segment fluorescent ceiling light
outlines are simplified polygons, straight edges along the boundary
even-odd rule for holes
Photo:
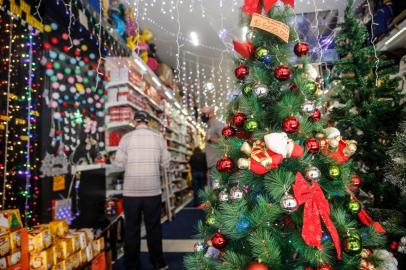
[[[403,28],[392,37],[384,43],[386,44],[384,45],[387,45],[397,38],[402,32],[406,30],[406,27]]]
[[[140,71],[142,74],[146,73],[148,69],[147,68],[144,62],[139,58],[134,58],[134,61],[140,70]]]
[[[196,32],[192,31],[190,34],[191,42],[194,46],[199,46],[199,42],[198,35]]]
[[[244,26],[242,29],[242,40],[245,41],[247,40],[246,36],[248,32],[249,29],[248,26]]]
[[[162,86],[162,85],[159,79],[155,76],[153,76],[152,79],[155,84],[156,84],[157,88],[161,88]]]

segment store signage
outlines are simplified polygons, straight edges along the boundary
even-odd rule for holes
[[[254,13],[251,20],[250,26],[253,27],[261,29],[265,31],[273,34],[277,36],[287,43],[288,43],[289,39],[289,26],[281,22],[261,15],[256,13]]]

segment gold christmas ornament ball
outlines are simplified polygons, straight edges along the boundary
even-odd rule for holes
[[[362,250],[362,242],[360,238],[349,235],[343,240],[342,244],[343,250],[347,253],[354,255],[359,254]]]
[[[359,201],[352,199],[348,202],[347,209],[353,214],[357,214],[361,211],[362,207]]]

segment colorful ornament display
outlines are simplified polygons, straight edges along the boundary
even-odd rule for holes
[[[241,217],[243,218],[240,218],[236,225],[236,231],[239,233],[246,233],[249,229],[251,225],[251,224],[250,220],[246,217]]]
[[[218,249],[214,247],[210,246],[207,250],[205,254],[205,257],[215,259],[219,258],[220,254],[221,256],[221,251]]]
[[[298,42],[294,47],[294,53],[299,57],[304,56],[302,55],[307,55],[309,51],[309,44],[305,42]]]
[[[258,98],[262,98],[268,95],[269,91],[268,87],[266,85],[262,84],[257,84],[253,87],[252,91],[254,95]]]
[[[295,198],[295,197],[290,194],[287,193],[281,198],[280,203],[280,204],[283,210],[289,213],[296,211],[298,209],[299,205]]]
[[[347,207],[348,211],[355,215],[359,213],[361,211],[362,207],[359,201],[352,199],[348,202],[348,203]]]
[[[252,84],[245,84],[242,89],[242,91],[243,95],[247,97],[251,96],[252,92],[253,92],[253,88]]]
[[[235,136],[236,132],[235,128],[234,128],[230,126],[225,126],[227,127],[224,127],[222,131],[222,135],[226,138],[233,137]]]
[[[321,177],[321,172],[318,168],[314,166],[310,166],[310,167],[306,169],[305,174],[305,176],[308,180],[313,179],[315,181],[319,181]]]
[[[309,119],[313,122],[319,121],[321,117],[321,113],[319,109],[316,108],[313,112],[309,117]]]
[[[253,132],[257,130],[258,130],[259,126],[259,122],[255,119],[251,118],[249,119],[247,119],[244,123],[244,130],[247,132]]]
[[[245,79],[249,74],[249,68],[246,66],[242,64],[238,66],[235,70],[235,75],[237,79],[243,81],[241,80],[245,80]]]
[[[260,262],[254,262],[250,263],[247,267],[247,270],[268,270],[269,268],[264,264]]]
[[[335,178],[339,176],[341,173],[340,169],[337,165],[333,165],[329,167],[329,175],[331,178]]]
[[[279,65],[275,70],[274,74],[275,78],[281,81],[283,81],[289,79],[290,75],[290,70],[288,66],[284,65]]]
[[[300,127],[300,122],[293,116],[288,116],[283,120],[282,127],[283,131],[287,132],[288,133],[295,133],[299,131]]]
[[[308,138],[304,143],[305,146],[308,152],[312,154],[318,153],[320,150],[320,142],[315,138]]]
[[[247,117],[244,113],[238,112],[234,114],[233,118],[233,122],[234,126],[238,127],[239,128],[243,127],[245,122],[247,118]]]
[[[233,171],[234,167],[234,163],[232,159],[226,156],[224,156],[217,162],[216,167],[216,168],[219,172],[230,173]]]
[[[211,240],[213,247],[214,247],[220,250],[224,250],[227,244],[227,241],[224,235],[219,232],[216,232],[211,239]]]
[[[230,199],[235,201],[236,200],[242,199],[244,194],[243,190],[240,189],[240,188],[236,186],[236,187],[231,188],[230,191]]]

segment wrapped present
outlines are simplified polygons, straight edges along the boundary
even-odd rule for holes
[[[64,239],[70,240],[70,242],[72,246],[72,253],[73,253],[80,250],[81,248],[80,238],[78,234],[74,234],[70,233],[66,235]]]
[[[93,242],[89,243],[85,250],[86,252],[86,259],[89,263],[92,260],[94,255],[93,254],[93,247],[92,243]]]
[[[22,234],[21,230],[19,230],[10,233],[10,248],[11,252],[14,252],[21,249],[22,239]]]
[[[73,239],[71,238],[67,238],[69,239],[62,239],[58,240],[56,249],[57,255],[58,260],[62,260],[67,258],[72,254],[73,254],[72,248],[74,244],[73,243]]]
[[[6,270],[7,268],[7,259],[6,257],[2,257],[1,259],[0,257],[0,270]]]
[[[75,269],[76,269],[81,266],[81,261],[80,252],[77,252],[73,254],[70,258],[70,260],[72,264],[72,268]]]
[[[67,257],[69,258],[66,258],[65,263],[65,270],[72,270],[74,269],[73,266],[72,258],[71,257]]]
[[[88,262],[86,253],[86,249],[87,248],[83,249],[78,252],[80,257],[81,263],[82,265],[87,263]]]
[[[46,270],[51,268],[53,264],[53,253],[52,249],[48,249],[38,252],[34,252],[30,254],[30,270]]]
[[[4,235],[0,236],[0,257],[3,257],[9,253],[11,249],[10,242],[10,238],[9,234]]]
[[[83,228],[78,231],[83,232],[86,234],[87,240],[88,243],[94,240],[94,233],[92,228]]]
[[[81,231],[78,231],[72,230],[71,229],[70,234],[75,235],[77,236],[79,243],[80,248],[79,249],[81,250],[86,248],[87,244],[87,237],[85,232]]]
[[[55,240],[61,238],[62,238],[67,234],[68,230],[68,225],[66,221],[64,220],[54,220],[56,221],[52,221],[49,223],[52,237]]]
[[[93,255],[95,256],[104,250],[104,238],[102,237],[98,239],[97,239],[92,242],[93,250]]]
[[[33,252],[39,252],[45,249],[45,245],[43,237],[42,229],[40,228],[34,228],[28,232],[28,249],[30,253]]]
[[[9,210],[4,210],[0,211],[0,235],[13,231],[17,230],[23,227],[19,210],[17,209],[11,209]]]
[[[20,262],[22,258],[22,253],[21,251],[17,251],[13,253],[8,256],[7,257],[7,267],[10,267],[15,265],[19,263],[20,263]]]
[[[66,270],[65,261],[65,260],[58,262],[58,264],[54,265],[52,268],[52,270]]]

